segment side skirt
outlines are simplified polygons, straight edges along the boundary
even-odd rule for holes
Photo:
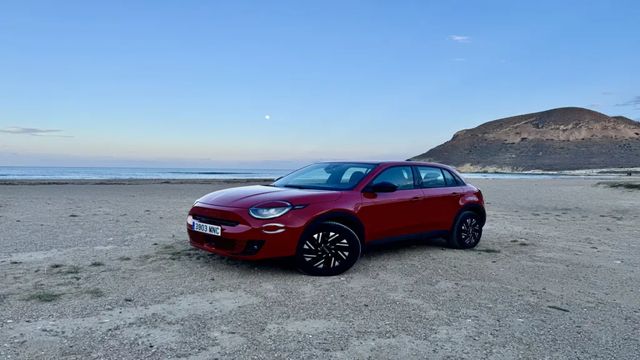
[[[365,243],[365,247],[377,247],[384,246],[392,244],[400,244],[404,242],[412,242],[429,239],[444,237],[448,236],[450,232],[446,230],[439,230],[423,233],[411,234],[398,236],[379,239],[371,241]]]

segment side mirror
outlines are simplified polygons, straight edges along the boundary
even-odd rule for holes
[[[387,193],[394,192],[398,189],[397,185],[393,184],[389,182],[381,182],[367,187],[366,190],[367,192],[380,193]]]

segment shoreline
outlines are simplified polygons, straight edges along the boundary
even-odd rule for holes
[[[14,179],[0,180],[0,186],[41,185],[160,185],[205,185],[209,184],[214,185],[229,185],[255,183],[269,183],[275,180],[271,178],[264,178],[246,179],[236,178],[234,179],[53,179],[49,180],[43,179]]]

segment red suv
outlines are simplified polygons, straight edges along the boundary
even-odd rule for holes
[[[360,256],[364,246],[380,240],[399,239],[414,235],[446,238],[452,248],[474,248],[480,240],[485,219],[483,194],[475,187],[464,182],[461,177],[453,168],[438,163],[406,162],[328,162],[312,164],[278,179],[270,185],[249,186],[225,189],[208,194],[197,200],[187,216],[187,229],[191,244],[203,250],[230,257],[242,259],[258,259],[294,256],[297,266],[302,272],[313,275],[338,275],[353,266]]]

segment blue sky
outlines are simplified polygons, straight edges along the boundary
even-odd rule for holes
[[[451,137],[454,132],[497,118],[565,106],[582,106],[609,114],[640,118],[640,1],[177,1],[4,1],[0,2],[0,165],[84,165],[209,166],[228,167],[283,166],[327,159],[402,159],[421,153]]]

